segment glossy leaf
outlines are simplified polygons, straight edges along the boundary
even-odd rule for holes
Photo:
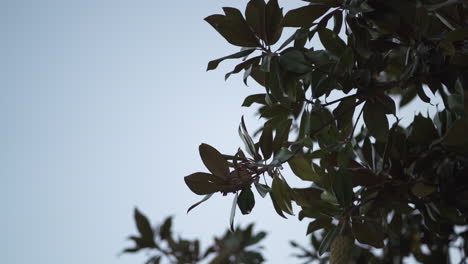
[[[242,190],[237,200],[237,204],[242,214],[249,214],[252,210],[255,204],[255,200],[254,195],[250,187],[247,187]]]
[[[273,149],[272,148],[273,138],[273,134],[271,125],[265,125],[262,132],[259,143],[260,143],[260,148],[262,152],[263,156],[264,159],[267,160],[271,157]]]

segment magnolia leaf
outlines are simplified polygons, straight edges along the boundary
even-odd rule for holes
[[[306,6],[291,10],[287,12],[281,24],[285,27],[297,27],[306,28],[312,26],[313,22],[324,14],[331,8],[324,5],[310,5]]]
[[[223,57],[209,62],[207,67],[207,71],[211,70],[216,69],[220,62],[221,62],[226,59],[242,58],[250,54],[254,51],[255,51],[255,48],[248,48],[250,49],[245,49],[239,52]]]
[[[226,159],[222,155],[222,154],[213,147],[204,143],[199,146],[199,152],[203,162],[207,169],[214,175],[221,178],[226,178],[229,173],[229,165]]]
[[[245,215],[250,213],[252,210],[255,204],[255,200],[254,195],[250,187],[251,186],[244,188],[241,192],[237,200],[237,204],[239,208],[241,211],[241,213]]]
[[[301,156],[295,155],[297,156],[295,156],[288,160],[289,166],[290,164],[291,169],[294,173],[296,175],[303,180],[309,181],[318,182],[320,181],[320,177],[317,174],[313,169],[311,165],[310,161]]]
[[[213,193],[221,190],[222,186],[222,180],[218,177],[211,174],[201,172],[198,172],[184,177],[185,184],[189,187],[191,191],[199,195],[204,195]]]
[[[379,141],[385,142],[387,138],[389,130],[389,126],[387,118],[385,112],[384,108],[381,104],[370,102],[372,101],[367,101],[364,106],[363,113],[363,118],[367,128],[370,134],[375,137]]]
[[[317,32],[319,33],[319,37],[321,42],[327,51],[338,57],[342,56],[346,49],[346,45],[344,41],[334,32],[326,28],[322,28]]]
[[[425,197],[431,194],[436,191],[436,188],[434,186],[425,184],[423,183],[416,183],[412,188],[412,190],[413,194],[421,198]]]
[[[212,193],[207,195],[203,198],[203,199],[189,207],[187,211],[188,214],[192,209],[193,209],[210,198],[212,198],[210,197],[214,194]]]
[[[384,246],[384,233],[382,232],[382,228],[368,222],[361,223],[357,221],[356,221],[352,223],[352,231],[355,237],[360,243],[370,245],[376,248],[383,248]]]
[[[230,229],[233,233],[234,231],[234,221],[236,209],[236,206],[238,197],[238,193],[236,192],[235,196],[234,196],[232,205],[231,209],[230,218]]]
[[[327,228],[331,226],[331,218],[319,218],[309,223],[309,226],[308,224],[306,235],[308,235],[312,233],[317,230],[324,229],[322,228]]]

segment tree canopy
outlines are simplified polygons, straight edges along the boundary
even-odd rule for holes
[[[304,6],[285,12],[276,1],[252,0],[247,3],[244,13],[235,8],[223,7],[223,14],[210,15],[204,19],[229,43],[240,48],[239,52],[209,62],[206,70],[215,70],[223,60],[238,58],[239,62],[224,78],[242,72],[244,84],[251,78],[265,89],[262,93],[248,95],[242,103],[243,107],[257,107],[260,120],[259,129],[250,133],[242,117],[238,131],[244,147],[224,155],[207,143],[199,146],[200,157],[208,171],[190,174],[184,178],[189,190],[205,198],[192,206],[189,211],[217,193],[233,196],[231,215],[231,229],[235,234],[234,217],[237,207],[243,215],[254,211],[255,199],[268,197],[279,217],[288,217],[297,207],[299,220],[311,221],[305,233],[311,237],[312,250],[293,243],[301,252],[298,256],[310,261],[337,263],[403,263],[404,257],[411,256],[421,263],[450,263],[450,249],[458,250],[462,263],[466,263],[468,248],[468,121],[467,113],[468,101],[465,91],[468,87],[468,2],[453,0],[305,0]],[[420,113],[413,116],[400,116],[397,110],[411,103],[416,98],[434,109],[435,115]],[[296,188],[287,182],[291,176],[309,183],[307,188]],[[227,258],[214,263],[261,263]],[[285,28],[296,29],[290,37],[281,36]],[[431,97],[440,97],[443,104],[434,106]],[[324,48],[312,47],[313,39],[318,39]],[[285,174],[282,169],[289,165],[294,175]],[[408,126],[401,126],[402,118],[412,120]]]

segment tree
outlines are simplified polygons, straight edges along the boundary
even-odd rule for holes
[[[251,78],[264,87],[264,93],[248,95],[241,106],[250,107],[257,104],[262,123],[255,133],[249,134],[243,118],[239,127],[239,133],[245,147],[230,154],[222,154],[209,144],[200,144],[200,157],[209,172],[197,172],[185,177],[185,182],[192,192],[206,196],[189,211],[218,192],[234,197],[230,229],[235,232],[233,226],[235,207],[239,208],[242,214],[249,214],[255,207],[254,187],[262,198],[269,196],[278,216],[293,215],[293,203],[299,207],[299,219],[310,221],[307,232],[311,237],[312,251],[293,243],[303,252],[299,256],[311,261],[338,263],[402,263],[405,257],[412,256],[421,263],[450,263],[450,248],[458,249],[462,263],[466,263],[468,248],[468,119],[467,115],[468,101],[465,91],[468,87],[468,2],[453,0],[305,0],[306,5],[283,13],[276,0],[250,0],[243,15],[237,8],[223,7],[224,14],[209,15],[205,20],[230,44],[241,47],[239,52],[209,62],[207,70],[213,70],[225,59],[243,59],[225,77],[244,71],[243,82]],[[411,103],[416,97],[435,108],[435,115],[417,114],[408,126],[402,126],[399,120],[411,118],[399,116],[397,109]],[[311,183],[309,188],[294,188],[286,182],[290,176],[281,173],[287,164],[300,180]],[[283,28],[298,28],[293,34],[278,46]],[[317,49],[310,46],[312,38],[318,38],[324,49]],[[431,97],[441,98],[443,105],[431,105]],[[380,254],[373,248],[383,248]],[[340,37],[344,32],[346,40]],[[329,100],[338,95],[339,99]]]

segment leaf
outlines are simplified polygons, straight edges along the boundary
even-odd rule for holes
[[[279,58],[280,65],[285,69],[288,71],[301,74],[311,71],[313,69],[311,63],[307,62],[305,58],[304,53],[298,50],[293,49],[289,49],[282,53],[282,54]]]
[[[283,20],[282,25],[285,27],[299,27],[306,28],[312,26],[313,22],[324,14],[329,10],[329,7],[322,5],[310,5],[306,6],[291,10],[287,12]]]
[[[255,147],[255,145],[252,139],[248,133],[247,128],[246,128],[243,116],[241,118],[241,122],[239,126],[238,132],[240,137],[244,144],[248,153],[254,158],[256,159],[260,157],[259,156]]]
[[[149,221],[147,217],[144,215],[135,207],[134,212],[134,217],[137,228],[141,236],[142,241],[143,240],[150,241],[152,242],[154,237],[154,233]]]
[[[243,17],[240,11],[234,8],[227,7],[223,8],[225,15],[216,14],[206,17],[205,20],[206,21],[231,44],[242,47],[255,47],[259,46],[259,42]]]
[[[287,119],[280,123],[276,128],[276,133],[273,142],[273,149],[271,150],[276,153],[280,148],[281,150],[282,145],[288,141],[289,134],[290,132],[290,128],[292,124],[292,120],[291,119]]]
[[[351,176],[347,174],[340,170],[336,173],[333,184],[333,190],[338,201],[338,202],[342,207],[347,208],[352,205],[353,200],[354,196],[353,187],[352,183]]]
[[[248,48],[250,49],[245,49],[239,52],[223,57],[209,62],[207,67],[207,71],[215,69],[218,67],[219,63],[226,59],[242,58],[250,54],[254,51],[255,51],[255,48]]]
[[[296,175],[303,180],[316,182],[320,182],[320,178],[313,169],[310,163],[311,162],[307,160],[303,157],[297,155],[288,160],[289,166],[290,164],[291,169],[294,173]]]
[[[255,203],[255,200],[254,195],[250,187],[251,186],[244,188],[241,192],[237,200],[237,204],[239,208],[241,211],[241,213],[245,215],[250,213],[254,207]]]
[[[260,232],[257,234],[248,241],[246,245],[248,246],[256,244],[265,238],[267,234],[265,233],[267,232]]]
[[[222,155],[222,154],[213,147],[204,143],[199,146],[199,153],[204,164],[209,171],[214,175],[221,178],[226,178],[229,173],[229,166],[227,161]]]
[[[199,195],[204,195],[213,193],[221,190],[222,186],[219,177],[206,173],[198,172],[184,177],[184,181],[191,191]]]
[[[262,152],[264,159],[267,160],[271,157],[272,153],[273,138],[273,134],[271,125],[266,124],[263,129],[262,134],[259,140],[260,148]]]
[[[238,194],[237,191],[234,197],[231,209],[230,218],[230,229],[233,233],[234,231],[234,221],[236,209],[236,207],[238,196]]]
[[[463,155],[468,156],[468,137],[465,135],[468,135],[468,118],[465,118],[454,121],[452,126],[448,130],[446,134],[442,140],[442,145],[446,148],[452,151],[459,153]]]
[[[319,5],[325,5],[331,7],[338,7],[340,5],[339,1],[335,0],[302,0],[304,1]]]
[[[245,98],[243,104],[242,102],[242,106],[246,107],[250,107],[253,103],[264,104],[264,105],[266,104],[265,99],[266,94],[262,93],[260,94],[256,94],[250,95]]]
[[[363,114],[363,118],[367,128],[368,128],[370,134],[375,137],[379,141],[385,142],[387,138],[389,130],[389,126],[387,118],[385,112],[384,108],[379,104],[371,102],[372,101],[367,101],[364,106]]]
[[[334,33],[339,34],[341,30],[343,19],[343,15],[341,10],[336,10],[338,11],[334,12],[333,19],[334,23],[333,28],[333,32],[336,32]]]
[[[319,218],[309,223],[309,226],[308,224],[306,235],[308,235],[320,229],[330,227],[331,225],[331,218]]]
[[[225,78],[226,81],[232,74],[236,74],[240,72],[242,70],[244,70],[250,67],[253,69],[258,65],[262,57],[263,56],[259,55],[237,64],[231,72],[226,73]]]
[[[267,45],[272,45],[276,43],[280,39],[282,32],[283,27],[281,26],[281,22],[283,18],[282,10],[279,6],[277,0],[269,0],[266,6],[266,23],[265,27],[266,35],[266,40],[265,40]]]
[[[425,184],[423,183],[416,183],[412,188],[412,193],[420,198],[426,197],[436,191],[436,188],[434,186]]]
[[[272,200],[272,203],[276,212],[277,212],[277,214],[284,218],[286,218],[278,204],[278,202],[276,201],[274,196],[272,192],[269,192],[271,200]]]
[[[383,248],[384,246],[384,235],[382,231],[382,227],[378,227],[373,224],[369,222],[360,223],[359,221],[356,221],[352,223],[352,231],[355,237],[360,243],[365,244],[372,246],[376,248]]]
[[[210,198],[212,198],[210,197],[214,194],[212,193],[207,195],[206,195],[203,199],[189,207],[187,211],[187,214],[193,209]]]
[[[318,252],[319,256],[323,255],[323,253],[324,253],[329,249],[332,242],[339,233],[339,232],[341,225],[341,224],[337,226],[332,228],[326,235],[323,240],[318,249]]]
[[[163,223],[160,227],[159,230],[160,235],[161,239],[165,240],[166,239],[170,239],[171,237],[172,217],[168,217]]]
[[[421,84],[418,84],[416,87],[417,93],[419,97],[422,101],[426,103],[430,103],[431,100],[430,99],[425,93],[423,88]]]
[[[377,97],[376,98],[379,103],[383,106],[383,109],[382,109],[385,114],[390,114],[395,115],[396,113],[396,108],[394,100],[389,96],[384,94]]]
[[[341,57],[345,51],[346,47],[346,45],[344,41],[334,32],[326,28],[320,28],[318,32],[319,33],[319,37],[321,42],[327,51],[338,57]]]
[[[254,183],[258,193],[259,193],[262,198],[264,198],[271,190],[267,185],[256,182]]]
[[[264,1],[262,0],[250,0],[247,5],[246,8],[245,12],[246,20],[249,25],[253,30],[255,34],[265,41],[267,39],[265,29],[266,25],[266,5]]]
[[[275,173],[272,184],[272,189],[271,193],[274,199],[277,203],[279,208],[284,212],[288,214],[293,215],[292,207],[291,202],[290,188],[289,187],[284,181],[280,179],[278,175]]]

